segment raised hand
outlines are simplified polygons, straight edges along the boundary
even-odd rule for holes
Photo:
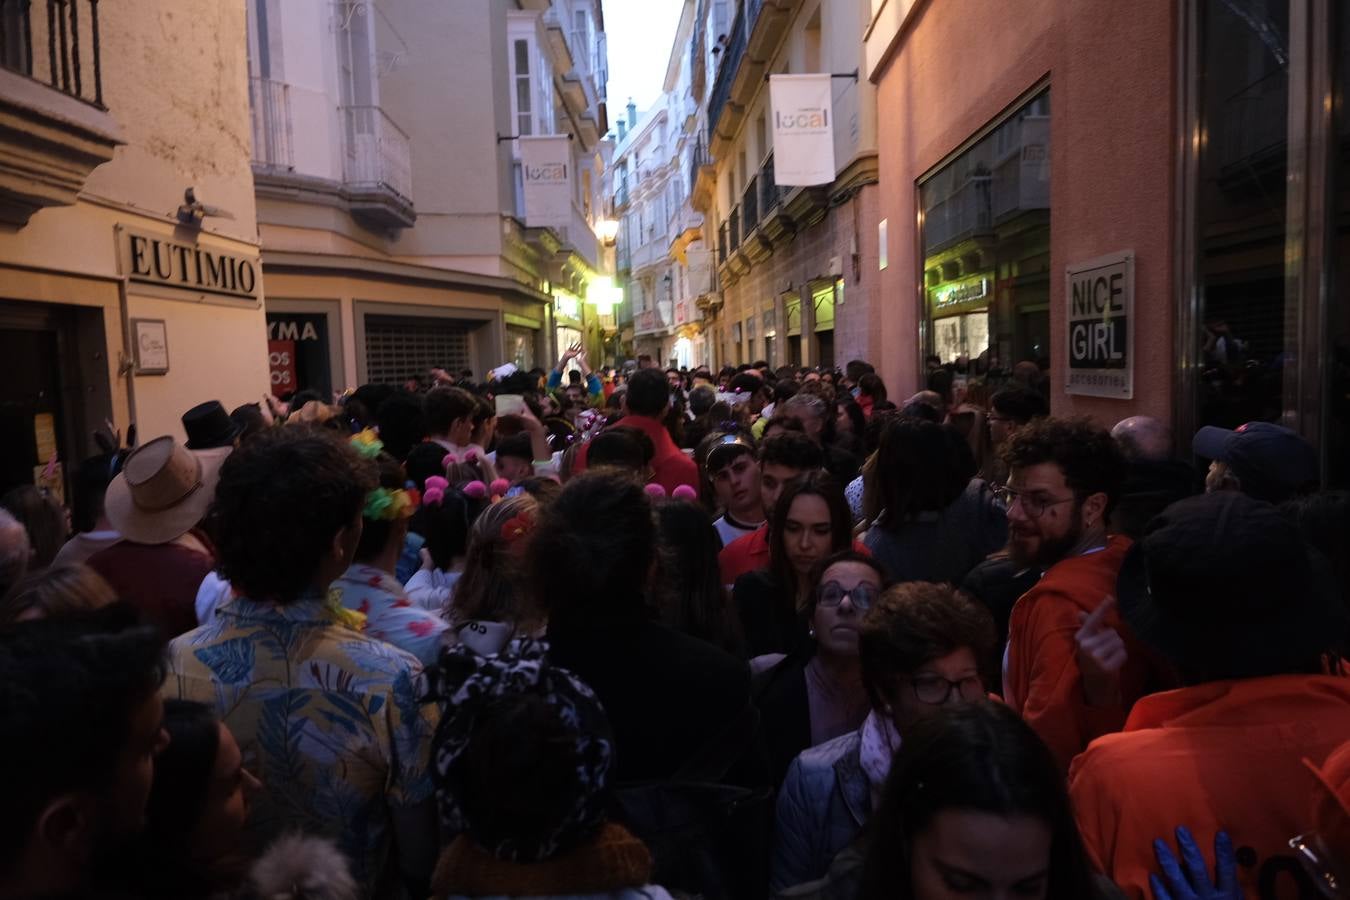
[[[1081,627],[1075,635],[1076,654],[1087,702],[1094,706],[1104,706],[1120,702],[1120,674],[1128,658],[1124,642],[1118,631],[1106,624],[1106,617],[1115,606],[1115,598],[1107,597],[1094,611],[1080,614]]]

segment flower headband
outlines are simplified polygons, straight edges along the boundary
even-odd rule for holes
[[[429,671],[433,683],[431,699],[439,701],[447,712],[439,724],[432,744],[436,748],[434,763],[441,820],[449,832],[474,831],[474,822],[466,820],[454,797],[462,795],[463,774],[459,764],[470,746],[479,717],[508,698],[530,694],[541,697],[555,710],[576,752],[578,785],[570,807],[548,834],[534,839],[503,838],[487,848],[496,858],[517,861],[543,861],[590,838],[605,821],[605,792],[613,757],[613,742],[604,711],[591,689],[570,672],[548,663],[545,644],[526,638],[512,640],[495,655],[483,656],[462,645],[443,652],[438,666]]]
[[[394,521],[412,516],[420,502],[420,496],[415,488],[407,488],[391,489],[380,487],[367,494],[362,514],[364,518],[374,521]]]

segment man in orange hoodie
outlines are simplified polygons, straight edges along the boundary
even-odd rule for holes
[[[1016,602],[1010,617],[1008,644],[1004,661],[1004,698],[1020,713],[1052,750],[1064,771],[1093,738],[1122,728],[1129,706],[1146,691],[1150,667],[1109,601],[1129,539],[1107,534],[1107,520],[1120,493],[1125,467],[1120,451],[1105,430],[1085,420],[1042,418],[1033,421],[1011,436],[1002,453],[1010,471],[1007,487],[1001,488],[1009,523],[1009,553],[1016,565],[1042,570],[1042,578]]]
[[[1181,500],[1155,519],[1124,562],[1117,590],[1123,615],[1140,639],[1171,660],[1186,687],[1144,697],[1134,707],[1123,732],[1098,739],[1072,764],[1070,788],[1078,824],[1093,861],[1132,898],[1150,897],[1148,873],[1156,869],[1154,839],[1168,840],[1179,825],[1194,833],[1212,872],[1211,838],[1222,829],[1235,849],[1237,881],[1244,897],[1287,898],[1316,896],[1288,841],[1306,827],[1313,783],[1301,759],[1323,760],[1350,738],[1350,679],[1331,667],[1345,617],[1327,561],[1308,548],[1295,527],[1272,506],[1234,491]]]

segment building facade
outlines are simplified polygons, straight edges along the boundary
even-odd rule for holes
[[[692,208],[688,197],[687,162],[696,146],[698,106],[692,94],[687,52],[688,36],[693,26],[695,6],[691,0],[683,8],[662,93],[649,110],[640,115],[630,101],[615,155],[614,210],[620,224],[618,242],[620,265],[633,322],[634,354],[650,356],[661,365],[690,368],[710,364],[710,352],[702,328],[702,312],[696,300],[708,293],[712,263],[703,241],[702,216]]]
[[[1174,422],[1183,453],[1197,427],[1274,420],[1295,428],[1319,446],[1328,483],[1350,484],[1350,277],[1350,123],[1344,102],[1350,71],[1350,11],[1334,0],[1260,0],[1242,5],[1215,0],[1151,0],[1091,8],[1066,0],[1030,0],[992,29],[980,0],[872,0],[864,73],[876,86],[880,110],[881,219],[889,222],[878,327],[883,377],[900,393],[923,386],[931,354],[971,379],[1004,377],[1019,363],[1041,363],[1055,414],[1088,414],[1105,423],[1143,413]]]
[[[274,389],[340,389],[371,381],[399,382],[435,367],[483,372],[508,360],[524,367],[550,364],[560,347],[581,339],[598,348],[598,322],[586,308],[587,285],[607,271],[595,231],[602,212],[601,174],[608,161],[604,92],[607,62],[599,0],[498,0],[469,4],[308,0],[248,0],[248,58],[259,229],[270,296],[266,314]],[[566,190],[560,212],[544,218],[526,202],[531,189],[521,144],[549,137]]]
[[[0,354],[7,374],[0,389],[0,491],[16,483],[45,482],[58,491],[66,485],[62,466],[98,452],[91,435],[107,419],[123,430],[135,422],[142,440],[169,433],[183,438],[179,417],[191,406],[213,397],[231,406],[261,399],[268,389],[263,291],[249,149],[249,112],[243,5],[212,1],[40,2],[0,4]],[[178,53],[164,43],[172,33]]]
[[[709,83],[702,144],[694,149],[691,172],[693,206],[704,214],[706,243],[715,249],[716,287],[705,300],[719,364],[766,360],[773,366],[839,364],[853,357],[876,358],[882,345],[871,324],[879,299],[877,116],[875,85],[860,76],[864,48],[858,38],[867,25],[867,8],[855,0],[706,0],[700,4],[691,57],[700,60]],[[773,113],[769,100],[768,75],[797,73],[832,73],[832,129],[836,167],[832,183],[788,188],[776,185],[773,161]]]

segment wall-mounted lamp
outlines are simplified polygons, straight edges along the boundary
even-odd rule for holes
[[[613,247],[616,243],[618,233],[621,224],[615,219],[611,218],[603,218],[597,222],[597,232],[603,243],[607,247]]]

